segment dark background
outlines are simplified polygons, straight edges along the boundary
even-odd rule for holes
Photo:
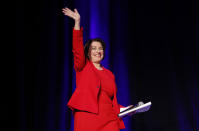
[[[104,0],[78,0],[74,1],[70,0],[36,0],[34,1],[18,2],[16,10],[16,60],[17,100],[18,106],[17,113],[18,119],[17,124],[20,131],[66,131],[73,130],[73,120],[71,112],[66,105],[75,88],[75,74],[73,68],[72,43],[72,29],[75,22],[62,14],[61,9],[66,6],[72,9],[77,8],[81,16],[81,24],[84,29],[84,41],[94,37],[100,37],[104,39],[107,44],[106,57],[103,64],[115,74],[118,91],[118,99],[119,103],[125,106],[131,104],[135,104],[139,101],[147,102],[152,101],[152,108],[147,112],[130,117],[124,119],[126,127],[125,131],[199,131],[199,22],[198,5],[197,1],[173,0],[112,0],[108,1]]]

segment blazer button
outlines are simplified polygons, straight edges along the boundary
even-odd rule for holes
[[[96,87],[99,88],[99,86]]]

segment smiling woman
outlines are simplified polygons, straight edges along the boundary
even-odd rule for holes
[[[77,10],[75,8],[74,12],[67,8],[63,8],[63,13],[67,16],[71,17],[75,20],[75,24],[73,32],[73,48],[74,62],[74,66],[76,73],[76,88],[73,94],[68,103],[68,106],[72,109],[74,117],[74,130],[77,131],[118,131],[125,128],[124,124],[121,118],[118,117],[120,110],[121,105],[118,104],[116,96],[116,91],[117,91],[116,87],[115,78],[112,72],[101,65],[101,61],[103,60],[104,56],[105,48],[105,44],[103,40],[97,38],[89,40],[85,45],[85,48],[83,45],[83,28],[80,28],[80,16]]]
[[[89,55],[89,60],[93,62],[93,63],[97,69],[102,70],[100,63],[103,58],[103,54],[104,54],[103,48],[100,42],[95,41],[93,42],[92,42],[91,46],[89,48],[89,52],[88,57]]]
[[[105,43],[102,39],[98,38],[94,38],[96,39],[89,40],[85,45],[84,51],[86,56],[88,60],[92,61],[93,63],[96,67],[96,68],[101,69],[100,67],[102,66],[100,64],[103,59],[105,55]]]

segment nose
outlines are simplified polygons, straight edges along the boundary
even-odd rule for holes
[[[96,52],[99,53],[100,51],[100,49],[96,49]]]
[[[97,50],[98,54],[100,51],[98,48]]]

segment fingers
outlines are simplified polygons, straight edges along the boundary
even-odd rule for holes
[[[139,103],[138,101],[138,106],[140,106],[144,104],[141,100]]]
[[[68,8],[63,8],[62,11],[63,13],[70,12],[72,11]]]
[[[66,7],[67,8],[64,8],[63,7],[62,12],[70,14],[73,14],[78,13],[77,9],[73,9],[75,10],[73,11]]]
[[[64,14],[68,16],[73,18],[74,14],[75,13],[68,8],[63,8],[62,11]]]
[[[79,13],[78,14],[80,13],[76,10],[78,9],[74,9],[75,13]]]
[[[80,15],[77,10],[78,9],[74,9],[74,11],[73,11],[66,7],[67,8],[63,8],[62,11],[64,14],[64,15],[69,16],[69,17],[74,19],[75,21],[75,22],[79,23],[80,21]]]
[[[133,105],[129,105],[128,107],[133,107]]]
[[[74,19],[75,20],[81,19],[80,18],[80,16],[77,10],[78,9],[74,9],[74,11],[73,11],[68,8],[63,8],[62,11],[65,15],[70,17]]]

